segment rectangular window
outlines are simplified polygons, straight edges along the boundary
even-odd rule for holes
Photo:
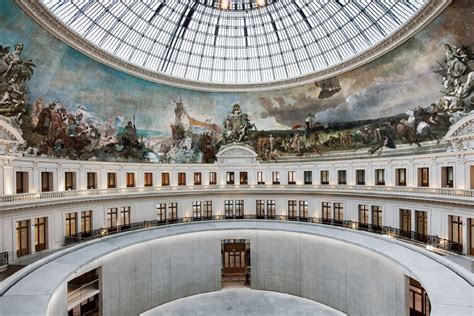
[[[167,207],[166,203],[159,203],[157,206],[157,218],[158,222],[165,222],[166,220]]]
[[[256,214],[257,218],[265,218],[265,200],[256,200]]]
[[[331,204],[328,202],[322,202],[322,220],[325,221],[330,221],[331,219]]]
[[[338,202],[336,202],[333,204],[334,210],[334,220],[338,222],[342,222],[343,220],[343,207],[342,203]]]
[[[276,201],[274,200],[267,200],[267,205],[266,210],[267,214],[267,218],[274,218],[276,213]]]
[[[304,184],[307,185],[312,185],[312,171],[304,171]]]
[[[234,172],[226,172],[226,184],[229,185],[234,185],[235,183],[235,177]]]
[[[264,174],[262,171],[258,171],[257,174],[257,184],[262,185],[266,184],[265,183]]]
[[[217,173],[215,172],[209,172],[209,185],[216,185],[217,183]]]
[[[149,172],[145,172],[147,173],[144,173],[144,186],[147,187],[152,187],[153,185],[153,173]]]
[[[358,216],[359,226],[366,227],[368,226],[369,222],[369,210],[367,205],[358,205]]]
[[[22,220],[16,222],[16,251],[17,257],[22,257],[20,256],[28,255],[30,252],[30,220]]]
[[[202,173],[200,172],[195,172],[194,175],[194,185],[202,185]]]
[[[120,207],[121,223],[121,228],[126,229],[130,227],[131,221],[131,208],[130,206]]]
[[[117,186],[116,177],[116,173],[110,172],[108,173],[107,174],[107,188],[116,188]]]
[[[16,172],[16,194],[26,193],[30,192],[29,191],[28,172]]]
[[[235,213],[234,213],[236,218],[242,218],[244,215],[244,200],[236,200],[235,203],[235,210],[234,208]]]
[[[273,171],[272,174],[272,183],[275,185],[279,185],[280,183],[280,172],[278,171]]]
[[[377,227],[375,228],[377,229],[381,229],[382,227],[382,208],[379,206],[372,206],[372,225]]]
[[[170,174],[168,173],[161,173],[161,185],[164,186],[169,186],[170,184]]]
[[[65,190],[75,190],[76,188],[75,181],[76,183],[76,173],[74,172],[65,172]]]
[[[203,210],[203,215],[205,219],[211,219],[212,217],[212,201],[204,201]]]
[[[296,172],[294,171],[288,171],[288,183],[289,185],[293,185],[296,184]]]
[[[423,187],[429,187],[429,168],[423,167],[425,168],[418,168],[418,186]]]
[[[288,200],[288,217],[289,219],[293,219],[297,218],[298,213],[297,212],[297,201],[295,200]]]
[[[178,218],[178,203],[176,202],[170,202],[172,203],[168,203],[168,215],[167,217],[168,221],[176,221]]]
[[[133,173],[126,173],[126,187],[135,187],[135,174]]]
[[[196,219],[201,219],[202,215],[202,202],[200,201],[193,201],[192,204],[192,208],[193,218]]]
[[[405,186],[407,185],[406,169],[404,168],[400,168],[396,169],[396,185],[399,186]]]
[[[451,241],[462,244],[463,240],[463,224],[462,217],[460,216],[449,215],[449,221],[450,225],[449,238]]]
[[[179,172],[178,175],[178,186],[185,186],[186,184],[186,173],[182,172]]]
[[[309,207],[308,205],[308,201],[299,201],[299,215],[300,219],[307,219],[308,217],[308,211]]]
[[[420,211],[416,210],[415,213],[415,220],[416,218],[415,227],[415,232],[419,235],[425,236],[428,235],[428,221],[427,212],[425,211]]]
[[[225,218],[233,218],[234,214],[233,207],[233,200],[225,200],[225,210],[224,208],[225,214]]]
[[[48,192],[53,191],[53,173],[51,172],[41,172],[41,191],[44,192]]]
[[[116,208],[108,208],[107,211],[106,224],[109,231],[113,231],[116,230],[117,226],[118,213],[118,209]]]
[[[91,233],[92,229],[92,211],[90,210],[86,211],[82,211],[81,214],[81,233],[82,235],[86,234]]]
[[[327,170],[322,170],[320,173],[321,178],[320,181],[322,185],[326,185],[329,184],[329,171]]]
[[[359,185],[365,185],[365,170],[356,170],[356,184]]]
[[[383,169],[376,169],[375,172],[375,184],[378,185],[385,185],[385,170]]]
[[[248,183],[248,173],[246,172],[240,172],[240,184],[243,185],[247,185]]]
[[[87,189],[97,189],[97,179],[96,172],[87,172]]]
[[[347,183],[347,171],[345,170],[338,170],[338,184],[341,185],[346,185]]]
[[[42,217],[40,218],[35,218],[34,231],[35,252],[36,251],[41,251],[46,249],[47,245],[46,243],[47,239],[47,219],[46,217]]]
[[[400,235],[408,238],[411,238],[411,210],[405,209],[400,209],[399,214],[400,212],[399,218],[400,216]]]
[[[65,230],[65,236],[69,236],[68,237],[75,235],[77,232],[77,214],[74,212],[70,213],[66,213],[65,216],[65,225],[66,223]]]
[[[452,167],[442,167],[441,169],[442,173],[441,175],[442,179],[441,180],[442,187],[451,188],[455,187],[454,186],[454,168]]]
[[[428,295],[425,290],[419,282],[413,279],[408,277],[409,281],[409,292],[408,296],[409,300],[409,311],[408,315],[419,316],[429,316],[431,312],[431,304]]]

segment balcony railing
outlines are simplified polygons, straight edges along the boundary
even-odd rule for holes
[[[0,255],[0,269],[3,266],[5,266],[9,264],[9,256],[8,252],[1,252]]]
[[[355,185],[263,185],[205,185],[196,187],[188,186],[160,187],[162,186],[148,187],[118,188],[83,190],[75,190],[33,193],[26,193],[0,196],[0,203],[18,203],[61,198],[107,195],[137,194],[147,192],[153,192],[160,193],[185,191],[192,189],[194,193],[199,190],[232,190],[236,188],[243,190],[280,190],[284,189],[290,191],[306,191],[315,192],[319,191],[324,192],[332,191],[337,192],[344,192],[351,191],[355,192],[394,193],[402,193],[410,195],[419,195],[449,197],[468,198],[474,198],[474,190],[465,190],[449,188],[411,187],[391,186],[377,186]]]
[[[361,223],[349,220],[343,220],[325,219],[313,217],[289,217],[285,215],[265,216],[263,217],[254,215],[232,216],[216,215],[208,218],[200,217],[201,218],[185,217],[161,221],[155,220],[132,223],[124,228],[117,226],[114,229],[106,228],[97,229],[86,233],[79,233],[65,237],[65,245],[69,245],[103,237],[121,232],[179,223],[186,223],[196,221],[218,221],[223,220],[246,219],[252,220],[261,219],[265,220],[294,221],[309,223],[343,227],[348,229],[359,230],[386,236],[392,238],[413,242],[418,244],[451,252],[462,254],[463,244],[435,236],[421,234],[411,231],[406,231],[387,226],[382,226],[365,223]]]
[[[99,292],[99,281],[100,280],[96,279],[86,284],[84,284],[77,288],[71,291],[68,291],[67,297],[68,305],[68,309],[93,296]]]

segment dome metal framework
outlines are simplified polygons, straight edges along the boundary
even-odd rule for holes
[[[66,26],[98,48],[134,66],[174,79],[200,83],[238,86],[285,81],[320,71],[342,63],[363,53],[392,35],[421,11],[430,2],[425,0],[313,0],[269,0],[265,1],[239,0],[164,0],[120,1],[102,0],[94,1],[72,0],[68,1],[54,0],[41,0],[41,5]]]

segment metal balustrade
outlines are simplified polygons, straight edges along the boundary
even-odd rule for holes
[[[0,267],[5,266],[9,264],[9,256],[8,252],[1,252],[0,255]]]
[[[137,194],[147,192],[171,192],[191,190],[195,191],[200,190],[204,191],[207,190],[245,189],[256,190],[262,189],[269,190],[280,190],[284,189],[290,192],[303,190],[313,192],[319,191],[324,192],[332,191],[337,192],[355,192],[394,193],[403,193],[409,195],[418,195],[465,198],[474,198],[474,190],[469,190],[448,188],[385,186],[349,185],[206,185],[200,186],[180,186],[160,187],[162,186],[148,187],[118,188],[104,189],[75,190],[33,193],[26,193],[0,196],[0,203],[16,203],[72,197],[77,197],[107,195]]]
[[[267,216],[245,215],[232,217],[221,215],[216,215],[211,217],[201,217],[197,218],[189,217],[174,218],[170,220],[165,220],[161,221],[155,220],[132,223],[126,226],[117,226],[106,228],[97,229],[84,233],[79,233],[65,237],[65,246],[103,237],[123,232],[136,230],[179,223],[186,223],[198,221],[215,221],[241,219],[258,220],[258,219],[265,220],[293,221],[334,226],[342,227],[347,229],[358,230],[381,235],[396,239],[408,241],[428,247],[430,249],[440,249],[458,254],[462,254],[463,246],[462,244],[436,236],[420,234],[413,231],[406,231],[388,226],[382,226],[356,222],[351,220],[345,220],[325,219],[314,217],[304,217],[281,215]]]

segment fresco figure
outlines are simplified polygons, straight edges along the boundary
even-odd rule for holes
[[[0,114],[9,117],[16,116],[18,123],[20,116],[26,112],[25,108],[27,103],[27,90],[25,84],[26,81],[30,80],[35,66],[31,60],[24,60],[20,57],[24,47],[22,43],[17,43],[14,47],[14,51],[10,53],[10,48],[1,46],[0,47]]]
[[[256,126],[250,120],[247,114],[243,113],[241,109],[239,104],[234,104],[233,108],[231,112],[224,121],[224,130],[222,134],[222,140],[225,144],[235,142],[244,142],[249,140],[248,132],[252,129],[257,130]]]
[[[464,74],[467,68],[466,64],[468,60],[468,56],[463,48],[458,48],[453,45],[446,44],[444,45],[446,57],[447,73],[454,78],[458,78]]]

